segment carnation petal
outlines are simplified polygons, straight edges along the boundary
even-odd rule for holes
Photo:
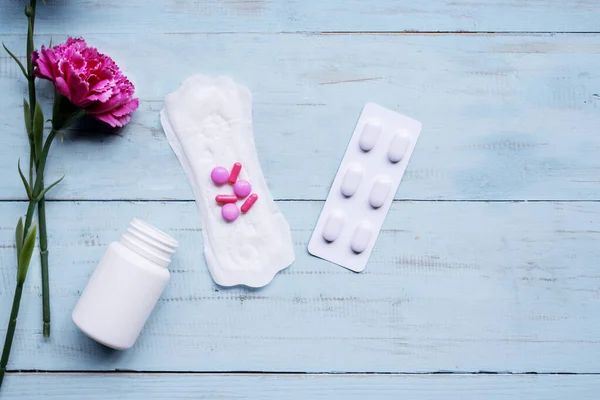
[[[110,90],[104,92],[98,93],[92,93],[88,95],[88,99],[94,101],[98,101],[103,103],[107,101],[112,95],[112,90],[108,89]]]
[[[52,72],[48,66],[43,62],[39,62],[35,65],[37,65],[37,69],[34,70],[35,75],[39,78],[43,79],[52,80],[53,76],[52,77]]]
[[[136,110],[139,106],[139,99],[135,98],[137,99],[132,99],[132,100],[113,110],[111,113],[117,117],[121,117],[125,115],[129,114]]]
[[[91,87],[91,91],[98,92],[104,90],[109,87],[110,87],[110,80],[108,79],[102,79],[97,82]]]
[[[48,79],[52,80],[58,76],[58,65],[57,58],[54,52],[50,49],[46,49],[42,47],[40,55],[40,58],[44,64],[45,63],[48,69],[50,78]]]
[[[68,86],[62,77],[59,77],[54,80],[54,84],[57,91],[66,97],[71,101],[71,96],[70,91]]]
[[[104,122],[108,124],[112,127],[122,127],[128,123],[130,121],[131,117],[128,115],[121,117],[118,118],[111,114],[102,114],[100,115],[94,115],[94,119],[95,118]]]
[[[102,114],[110,111],[114,109],[119,107],[128,101],[129,99],[122,94],[118,93],[109,98],[106,102],[102,103],[99,102],[90,107],[90,112],[96,114]]]
[[[46,58],[44,54],[37,51],[34,51],[31,56],[32,60],[32,65],[37,68],[34,69],[34,72],[38,78],[52,80],[53,74],[51,70],[46,61]],[[45,49],[42,47],[42,51]]]
[[[83,107],[87,99],[88,89],[88,85],[86,81],[81,80],[79,76],[75,73],[71,73],[67,82],[71,92],[71,100],[75,105]]]

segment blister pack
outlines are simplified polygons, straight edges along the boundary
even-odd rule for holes
[[[313,255],[329,261],[356,272],[364,270],[382,226],[421,132],[421,123],[412,119],[373,103],[367,103],[362,112],[346,151],[308,246],[308,251]]]

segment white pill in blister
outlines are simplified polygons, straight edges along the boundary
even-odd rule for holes
[[[373,231],[372,226],[369,222],[365,221],[361,221],[357,226],[354,232],[351,242],[351,248],[354,252],[359,253],[363,252],[367,247],[370,242]]]
[[[362,180],[363,174],[363,168],[359,165],[353,164],[348,167],[341,184],[340,189],[343,195],[347,197],[353,196],[356,192]]]
[[[359,141],[359,145],[362,150],[366,152],[370,151],[375,145],[379,137],[382,130],[382,126],[380,122],[376,120],[370,120],[364,125]]]
[[[338,238],[345,223],[345,215],[340,209],[336,209],[331,212],[323,228],[322,235],[325,240],[329,242],[333,242]]]
[[[396,163],[400,161],[404,156],[409,146],[410,142],[410,136],[406,130],[401,130],[395,133],[388,149],[388,158],[392,163]]]
[[[391,187],[392,181],[387,177],[384,176],[376,178],[371,190],[369,197],[369,201],[370,205],[374,208],[380,208],[386,201],[388,197]]]

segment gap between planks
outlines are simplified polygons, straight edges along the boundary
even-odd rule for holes
[[[498,36],[544,36],[567,35],[596,35],[600,33],[600,31],[596,32],[578,31],[469,31],[465,30],[453,31],[426,31],[406,30],[404,31],[333,31],[311,32],[315,34],[328,35],[390,35],[413,36]],[[295,32],[299,33],[303,32]]]
[[[600,376],[600,372],[524,372],[514,373],[506,371],[474,371],[470,372],[466,371],[440,371],[418,372],[332,372],[272,371],[173,371],[167,370],[163,371],[151,370],[52,370],[7,370],[7,373],[14,375],[33,375],[37,374],[52,375],[66,375],[70,374],[89,375],[137,375],[141,374],[160,375],[274,375],[297,376],[315,376],[330,375],[337,376],[341,375],[346,376],[366,376],[375,375],[398,376],[430,375],[463,376],[485,375],[504,376],[528,376],[532,375],[555,376],[573,375],[588,376]]]
[[[410,202],[431,203],[593,203],[600,202],[600,199],[534,199],[530,200],[526,199],[393,199],[394,203]],[[193,199],[129,199],[125,198],[115,199],[82,199],[75,198],[71,199],[46,199],[46,202],[65,203],[69,202],[80,203],[106,203],[113,202],[136,203],[190,203],[196,201]],[[325,202],[325,199],[301,199],[286,198],[282,199],[274,199],[275,202]],[[27,203],[29,200],[22,199],[0,199],[0,203]]]
[[[242,32],[232,31],[223,31],[219,32],[207,31],[171,32],[163,32],[157,34],[172,36],[207,35],[304,35],[308,36],[329,35],[369,35],[392,36],[538,36],[540,37],[568,35],[593,36],[600,34],[600,31],[589,32],[587,31],[421,31],[407,30],[405,31],[280,31],[276,32],[266,31],[246,31]],[[122,36],[125,33],[99,32],[89,32],[85,35],[103,35],[107,36],[116,35]],[[36,36],[43,36],[47,37],[68,35],[68,33],[54,32],[36,34]],[[25,33],[0,33],[0,36],[13,37],[25,37]]]

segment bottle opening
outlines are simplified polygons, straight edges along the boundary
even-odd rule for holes
[[[138,254],[160,265],[165,267],[169,265],[171,261],[171,254],[173,254],[178,246],[178,242],[173,238],[150,224],[136,218],[129,225],[126,232],[122,235],[121,243]]]

